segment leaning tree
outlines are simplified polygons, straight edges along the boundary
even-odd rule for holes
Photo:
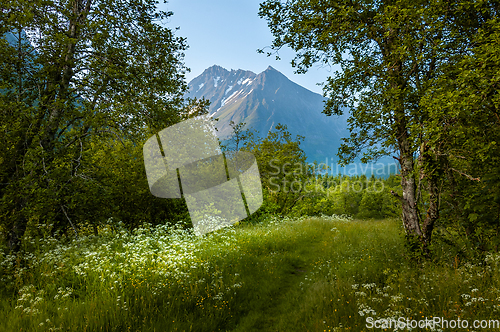
[[[297,53],[291,64],[302,74],[315,64],[340,65],[341,70],[328,78],[324,88],[327,101],[323,112],[329,115],[341,115],[346,106],[350,110],[349,127],[351,134],[342,145],[338,153],[345,164],[362,155],[361,161],[366,162],[385,155],[392,155],[399,162],[402,192],[391,192],[400,202],[402,209],[402,218],[408,241],[414,249],[419,247],[427,254],[436,222],[439,218],[441,193],[450,169],[450,155],[452,134],[437,141],[433,135],[438,130],[448,130],[458,123],[448,121],[450,116],[443,116],[444,110],[441,106],[422,101],[428,100],[431,91],[436,94],[436,80],[453,67],[474,47],[473,33],[465,34],[455,27],[459,23],[471,33],[474,20],[458,20],[468,9],[478,12],[489,6],[489,1],[474,4],[470,1],[361,1],[267,0],[261,4],[259,14],[261,18],[265,18],[274,37],[268,56],[287,45]],[[439,92],[444,97],[447,91]]]

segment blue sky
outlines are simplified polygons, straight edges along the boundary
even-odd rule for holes
[[[276,61],[274,56],[268,57],[264,54],[258,54],[256,50],[271,45],[273,38],[268,28],[265,20],[259,18],[257,14],[261,0],[169,0],[167,4],[160,2],[159,9],[166,11],[171,11],[175,14],[164,24],[169,28],[181,27],[176,33],[177,36],[186,37],[189,48],[185,53],[185,65],[192,70],[187,76],[187,82],[201,74],[207,68],[215,64],[219,65],[227,69],[243,69],[259,73],[263,71],[270,65],[281,72],[293,81],[312,91],[322,94],[322,88],[315,83],[324,82],[332,73],[329,68],[312,67],[307,74],[295,74],[290,62],[293,58],[294,53],[289,49],[280,51],[281,61]]]

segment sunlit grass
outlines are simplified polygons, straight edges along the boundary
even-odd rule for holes
[[[88,235],[68,243],[61,243],[54,239],[32,240],[32,249],[22,254],[22,259],[0,252],[1,294],[0,310],[2,331],[319,331],[366,331],[366,317],[418,319],[437,316],[449,319],[494,319],[500,308],[499,280],[500,256],[489,255],[484,264],[441,264],[450,259],[441,257],[436,262],[417,265],[405,256],[400,224],[397,220],[363,221],[334,216],[320,218],[274,219],[258,224],[241,224],[199,237],[179,227],[140,228],[131,234],[117,224],[101,229],[98,236]]]

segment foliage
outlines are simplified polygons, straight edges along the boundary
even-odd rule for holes
[[[397,182],[397,177],[393,175],[386,180],[379,178],[372,177],[368,179],[364,175],[358,176],[352,176],[342,175],[334,176],[327,174],[316,177],[311,176],[305,188],[306,195],[293,207],[291,214],[295,216],[346,215],[358,218],[370,218],[379,219],[398,216],[397,203],[389,192],[392,190],[399,190],[399,185]]]
[[[444,235],[448,241],[454,241],[460,249],[461,255],[469,256],[480,255],[484,256],[486,251],[494,250],[498,252],[498,228],[500,224],[500,201],[499,162],[498,157],[500,152],[498,144],[500,136],[499,99],[498,90],[499,86],[500,54],[499,42],[500,30],[498,15],[498,3],[491,1],[462,1],[457,7],[453,19],[461,24],[451,26],[449,39],[443,43],[446,47],[442,51],[446,57],[455,60],[440,64],[441,75],[434,78],[428,93],[423,100],[422,104],[431,114],[426,134],[432,145],[439,147],[439,152],[446,155],[448,162],[446,176],[448,180],[443,189],[440,226],[449,230]],[[457,54],[455,44],[462,44],[463,52]]]
[[[328,173],[328,168],[324,164],[312,163],[306,163],[300,148],[301,136],[294,141],[286,130],[286,126],[278,125],[267,137],[258,139],[255,133],[249,130],[242,131],[244,123],[237,124],[232,123],[234,133],[230,140],[225,142],[224,150],[239,147],[255,154],[259,167],[263,189],[264,203],[257,213],[248,220],[258,220],[265,216],[276,214],[296,216],[347,215],[360,218],[382,218],[398,216],[396,202],[391,195],[391,191],[400,191],[397,176],[393,175],[387,179],[377,178],[373,175],[368,179],[365,175],[357,176],[340,175],[334,176]]]
[[[315,63],[340,65],[342,70],[329,77],[324,92],[328,98],[324,111],[327,115],[341,115],[343,107],[349,107],[351,114],[349,121],[351,135],[342,145],[339,154],[346,163],[363,152],[362,161],[369,161],[383,155],[395,153],[400,163],[402,194],[391,192],[401,203],[403,222],[410,242],[417,238],[426,254],[442,208],[441,196],[452,186],[453,196],[462,198],[449,203],[461,206],[453,211],[462,211],[473,219],[472,225],[480,213],[471,206],[494,212],[483,202],[480,206],[470,203],[489,200],[483,195],[468,202],[474,185],[454,176],[459,174],[472,181],[479,177],[469,175],[478,171],[488,179],[491,174],[487,167],[474,168],[478,162],[495,159],[498,128],[498,28],[498,3],[494,1],[384,1],[336,1],[324,2],[295,0],[287,1],[268,0],[261,4],[259,15],[267,20],[269,27],[275,38],[271,47],[274,52],[285,46],[291,47],[297,54],[291,65],[303,73]],[[496,197],[499,188],[489,180],[489,195]],[[491,213],[478,227],[491,227]],[[460,222],[461,227],[468,222]]]
[[[311,172],[310,168],[306,163],[306,157],[300,146],[303,137],[297,136],[294,140],[288,131],[286,125],[278,124],[270,131],[266,137],[257,138],[254,133],[246,134],[242,149],[253,153],[257,161],[259,169],[261,181],[263,187],[265,200],[260,212],[265,211],[285,215],[297,202],[303,196],[304,184]]]
[[[76,222],[98,223],[114,214],[130,221],[125,211],[135,206],[140,210],[150,209],[151,205],[138,207],[139,201],[125,208],[126,194],[144,193],[143,182],[137,147],[131,160],[118,153],[127,153],[155,132],[179,121],[184,117],[182,96],[186,89],[182,59],[186,47],[185,40],[174,36],[173,32],[158,23],[173,14],[156,10],[156,0],[128,1],[53,0],[49,1],[7,1],[2,4],[0,40],[0,124],[2,149],[0,153],[0,213],[3,231],[11,249],[18,251],[21,239],[27,227],[36,227],[39,223],[50,224],[58,231],[70,226],[77,232]],[[112,155],[124,163],[122,170],[96,170],[105,159],[102,153],[111,149],[97,150],[111,141],[127,141],[124,149]],[[142,221],[146,217],[139,212],[134,223]],[[136,182],[125,187],[126,180]],[[118,197],[120,189],[129,189]],[[189,109],[197,110],[196,101]],[[124,168],[131,172],[125,175]],[[105,173],[110,177],[103,179]]]

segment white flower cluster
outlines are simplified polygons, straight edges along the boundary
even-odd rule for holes
[[[21,310],[23,314],[34,315],[40,314],[37,307],[43,300],[43,296],[45,292],[44,290],[37,290],[34,285],[28,285],[21,288],[19,292],[21,296],[17,300],[17,305],[14,309]]]
[[[363,303],[359,303],[361,304],[358,304],[358,314],[361,316],[370,315],[375,316],[377,315],[376,311],[375,311],[367,305]]]
[[[353,221],[353,219],[351,216],[345,215],[335,215],[335,214],[330,216],[322,214],[321,217],[321,219],[328,221],[337,222],[344,222],[344,223]]]
[[[205,257],[209,254],[213,257],[223,258],[236,248],[235,229],[230,227],[200,237],[195,235],[192,229],[184,229],[182,225],[150,227],[146,226],[129,233],[121,224],[110,220],[97,236],[92,235],[82,236],[70,242],[65,242],[54,240],[40,241],[40,248],[36,254],[22,252],[23,264],[19,266],[15,256],[0,252],[0,272],[9,272],[1,275],[5,286],[10,280],[12,286],[16,282],[29,279],[34,270],[40,275],[38,282],[45,289],[39,289],[32,284],[21,287],[15,308],[25,315],[37,315],[43,311],[49,301],[59,310],[67,310],[68,302],[73,300],[75,290],[70,285],[81,285],[85,287],[90,284],[97,285],[110,296],[116,298],[116,305],[124,310],[128,310],[127,300],[122,297],[124,288],[130,289],[142,287],[154,296],[178,290],[184,295],[195,288],[215,301],[221,301],[227,296],[226,300],[235,294],[237,290],[245,286],[238,273],[228,276]],[[69,280],[72,284],[63,284]]]

